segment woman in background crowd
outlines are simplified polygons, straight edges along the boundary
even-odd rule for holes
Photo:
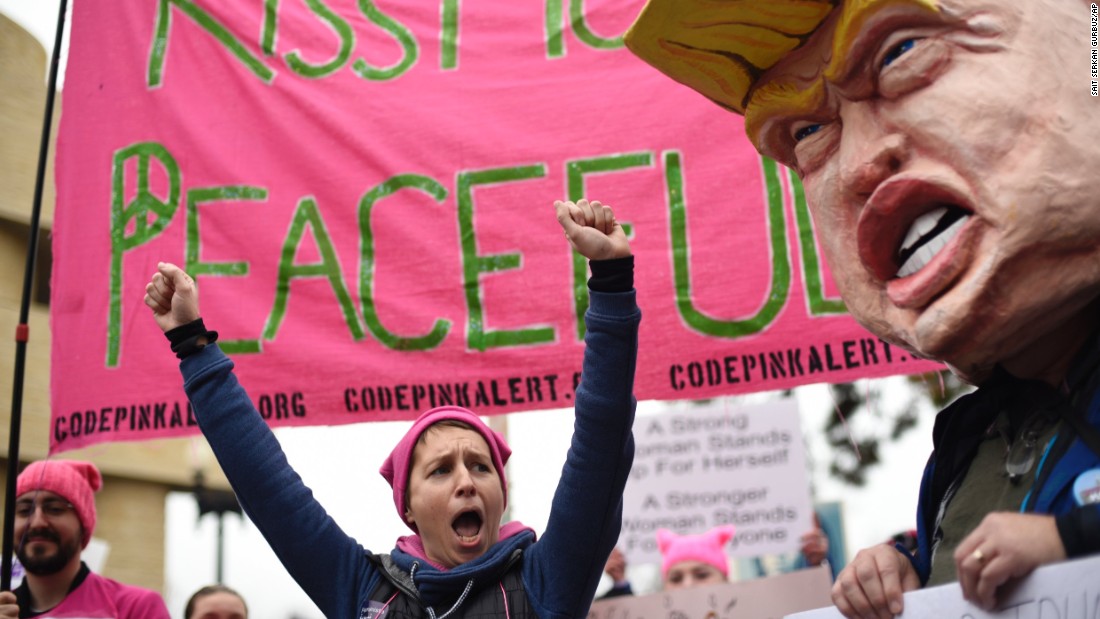
[[[191,596],[186,604],[184,618],[189,619],[247,619],[248,615],[247,607],[241,595],[234,590],[226,586],[218,584],[206,586],[198,590]]]
[[[700,535],[690,535],[680,536],[666,529],[659,529],[656,534],[659,548],[662,558],[661,568],[663,588],[666,591],[727,582],[729,573],[728,559],[724,550],[726,544],[733,536],[735,528],[731,525],[722,525],[714,528]]]

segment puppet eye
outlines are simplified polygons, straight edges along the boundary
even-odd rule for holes
[[[812,123],[794,129],[792,134],[795,141],[798,142],[805,138],[818,132],[822,128],[822,124],[818,123]]]
[[[890,65],[902,55],[911,50],[915,45],[918,39],[912,38],[903,41],[891,48],[882,59],[880,66],[884,68]]]

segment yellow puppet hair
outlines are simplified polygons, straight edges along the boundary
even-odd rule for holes
[[[626,44],[636,55],[674,79],[685,84],[732,111],[744,113],[747,95],[756,79],[788,53],[802,45],[824,20],[839,0],[650,0],[625,36]]]

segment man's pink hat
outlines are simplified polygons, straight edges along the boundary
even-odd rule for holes
[[[96,523],[96,511],[94,493],[102,487],[102,477],[95,465],[89,462],[68,460],[43,460],[34,462],[27,466],[17,478],[16,497],[35,491],[49,491],[62,497],[71,503],[82,526],[83,537],[82,548],[87,546],[92,536]]]
[[[490,428],[473,412],[465,408],[454,406],[445,406],[432,409],[423,413],[394,448],[380,469],[380,473],[392,487],[394,503],[400,518],[414,531],[418,532],[416,525],[407,521],[405,517],[407,509],[406,496],[410,468],[415,447],[420,436],[431,426],[445,420],[459,421],[469,425],[485,440],[489,447],[493,464],[500,479],[505,508],[507,504],[507,484],[505,478],[504,467],[510,456],[511,450],[502,436]]]
[[[659,549],[662,556],[661,574],[664,579],[672,566],[683,561],[696,561],[712,565],[728,578],[728,559],[724,551],[725,544],[733,537],[735,529],[734,525],[722,525],[714,528],[701,535],[690,535],[680,536],[666,529],[659,529],[656,533]]]

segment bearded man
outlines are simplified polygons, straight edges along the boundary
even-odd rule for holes
[[[94,494],[102,485],[102,476],[93,463],[79,461],[48,460],[31,463],[17,478],[14,530],[14,551],[25,572],[24,580],[13,592],[0,593],[0,616],[26,618],[31,617],[113,619],[169,619],[170,615],[161,596],[156,592],[120,583],[92,572],[80,557],[93,535],[96,522]]]

